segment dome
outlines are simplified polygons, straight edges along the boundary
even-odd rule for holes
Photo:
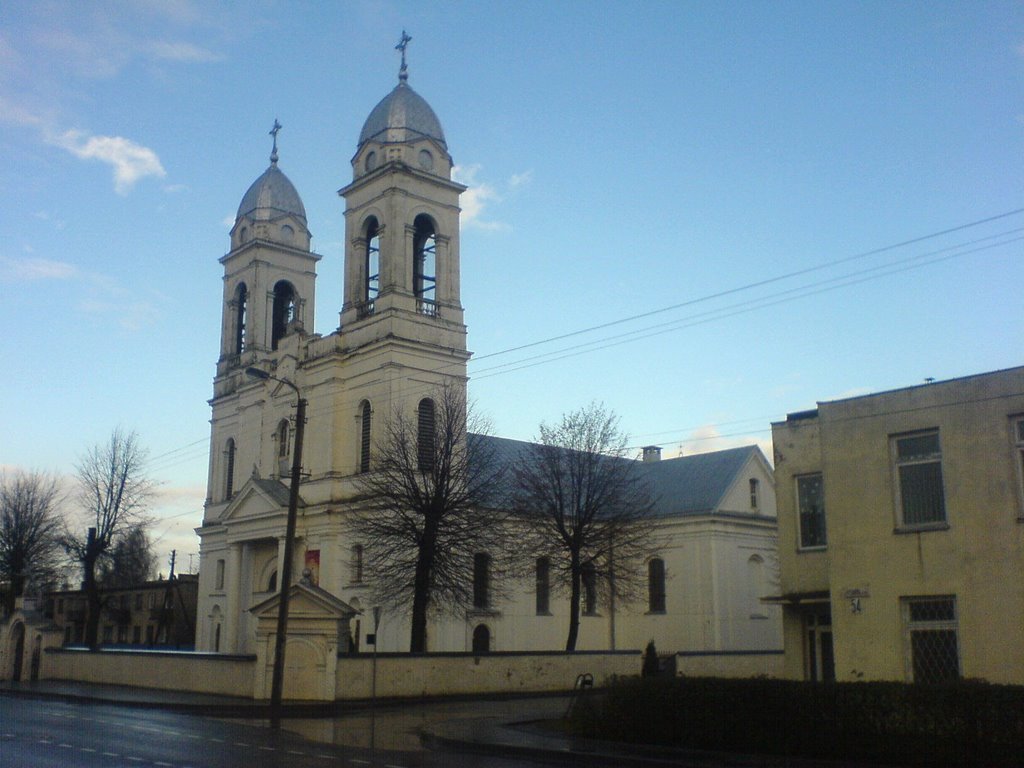
[[[447,149],[446,143],[441,125],[436,115],[428,103],[403,80],[373,108],[362,129],[359,138],[359,146],[372,139],[384,143],[404,142],[423,137],[432,138]]]
[[[236,220],[246,216],[256,219],[269,219],[281,214],[293,215],[306,222],[306,215],[304,206],[295,187],[283,172],[278,169],[276,162],[272,162],[270,166],[250,187],[244,196],[239,206]]]

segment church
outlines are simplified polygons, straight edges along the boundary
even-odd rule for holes
[[[434,400],[445,388],[466,393],[469,352],[460,285],[459,196],[467,188],[452,179],[453,160],[439,119],[427,102],[409,85],[403,44],[398,83],[369,113],[357,138],[350,181],[339,192],[345,203],[344,296],[337,330],[322,335],[313,329],[317,263],[302,199],[279,165],[276,122],[269,168],[244,193],[230,235],[230,250],[220,260],[224,270],[221,342],[214,383],[208,489],[202,525],[196,529],[201,541],[196,650],[220,653],[256,653],[259,621],[277,594],[279,562],[283,564],[290,472],[295,445],[297,392],[308,402],[302,442],[302,471],[291,582],[302,580],[311,600],[344,625],[338,652],[409,651],[409,612],[385,612],[375,633],[373,583],[362,562],[373,542],[357,540],[346,523],[359,505],[356,479],[373,468],[373,447],[389,414],[400,412],[415,420],[433,412]],[[585,603],[577,648],[581,650],[637,649],[654,639],[660,652],[708,656],[773,652],[782,647],[779,609],[760,600],[772,592],[777,556],[773,471],[758,447],[747,447],[661,461],[658,448],[645,449],[643,468],[655,489],[657,525],[665,536],[647,563],[648,595],[636,603],[616,607]],[[429,632],[430,652],[557,651],[565,645],[569,600],[538,593],[540,580],[528,579],[487,610],[432,617]]]

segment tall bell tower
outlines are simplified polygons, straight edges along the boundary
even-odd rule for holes
[[[409,86],[405,50],[410,38],[404,32],[398,47],[402,54],[397,86],[374,107],[363,125],[352,164],[353,181],[338,192],[346,200],[346,228],[344,301],[341,313],[341,330],[351,349],[358,349],[376,360],[378,369],[398,366],[406,386],[388,393],[390,400],[411,398],[415,392],[466,381],[466,333],[460,296],[459,195],[467,188],[451,179],[453,164],[441,125],[430,105]]]

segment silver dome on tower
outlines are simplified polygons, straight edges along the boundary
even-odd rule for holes
[[[403,32],[402,39],[396,47],[402,54],[398,85],[374,107],[362,128],[359,139],[359,147],[368,141],[383,143],[395,143],[406,142],[425,137],[432,139],[447,149],[442,127],[436,115],[428,103],[408,85],[408,74],[404,49],[411,38]]]
[[[236,220],[245,217],[255,220],[268,220],[276,218],[282,214],[295,216],[305,223],[306,215],[303,203],[294,185],[277,166],[278,157],[276,139],[281,126],[275,119],[274,127],[270,132],[274,139],[273,149],[270,157],[271,165],[262,175],[253,182],[243,197],[238,209]]]

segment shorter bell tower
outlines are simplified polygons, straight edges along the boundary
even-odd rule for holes
[[[316,264],[321,257],[311,252],[311,238],[302,201],[292,183],[278,167],[277,135],[282,126],[275,120],[270,166],[250,187],[241,201],[230,236],[232,250],[219,260],[224,266],[224,292],[221,343],[217,374],[222,376],[276,350],[282,338],[309,325],[311,329],[314,312]]]

